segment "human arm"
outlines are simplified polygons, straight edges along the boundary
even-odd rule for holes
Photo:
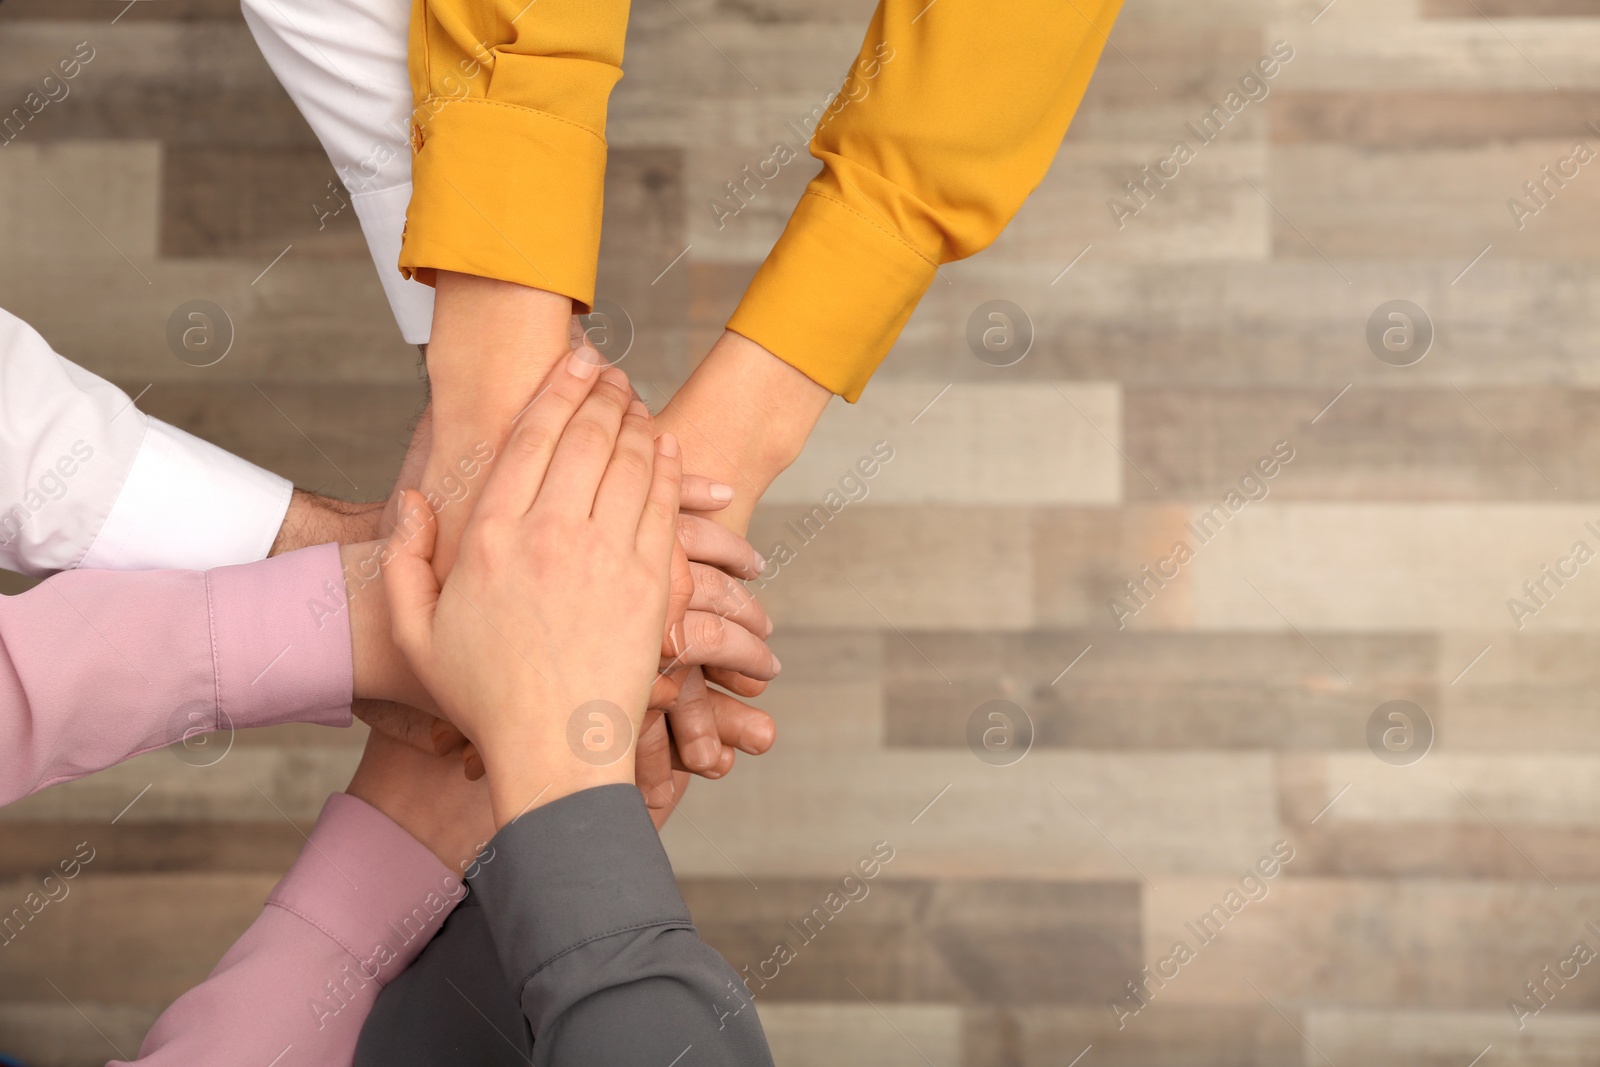
[[[406,66],[411,0],[364,0],[360,3],[328,3],[324,0],[240,0],[244,18],[267,63],[321,143],[359,221],[378,275],[404,340],[414,345],[428,342],[434,297],[431,287],[402,277],[397,268],[406,209],[411,199],[410,128],[413,106]]]
[[[1043,179],[1084,94],[1117,13],[1121,0],[1020,0],[1004,4],[929,4],[924,0],[882,0],[841,89],[816,119],[809,151],[823,163],[727,326],[853,402],[895,340],[942,264],[968,257],[990,244]]]
[[[392,646],[381,572],[363,585],[358,573],[375,546],[325,546],[211,571],[66,571],[17,596],[0,598],[0,805],[55,783],[78,778],[144,752],[208,733],[297,722],[346,727],[353,695],[431,707],[431,701]]]
[[[263,558],[271,545],[290,505],[291,483],[140,411],[121,389],[58,355],[40,335],[21,320],[0,309],[0,568],[38,575],[77,567],[126,570],[177,567],[199,570]]]
[[[380,990],[410,965],[465,894],[462,878],[494,856],[483,847],[493,831],[482,787],[464,781],[453,761],[423,754],[374,732],[347,792],[330,796],[299,858],[269,896],[260,916],[228,951],[207,979],[171,1004],[147,1034],[137,1062],[155,1067],[265,1061],[282,1054],[278,1067],[311,1067],[350,1062],[363,1024]]]
[[[205,569],[249,562],[318,544],[369,541],[379,536],[377,517],[384,503],[351,503],[293,488],[289,481],[144,413],[123,390],[57,354],[28,324],[0,309],[0,509],[0,568],[38,575],[75,568],[112,570]]]
[[[411,127],[413,190],[400,258],[401,272],[437,287],[428,361],[436,418],[436,449],[447,458],[480,437],[498,446],[550,367],[567,351],[572,308],[592,305],[599,247],[606,157],[604,134],[609,93],[619,79],[629,9],[625,0],[542,8],[530,15],[524,0],[449,0],[415,7],[410,31]],[[453,559],[465,510],[442,520],[435,568],[442,579]],[[444,458],[438,458],[423,477],[423,491],[430,491]]]
[[[396,539],[389,577],[396,641],[449,715],[484,754],[496,826],[496,864],[508,859],[502,878],[489,865],[478,877],[497,949],[532,1033],[537,1063],[670,1062],[694,1043],[698,1063],[771,1063],[760,1025],[729,966],[695,935],[632,775],[635,736],[644,716],[665,609],[680,473],[679,452],[670,434],[653,443],[648,413],[630,394],[619,371],[596,376],[590,366],[586,377],[560,373],[520,422],[468,523],[461,557],[442,590],[429,563],[434,528],[425,509],[417,510],[418,536]]]
[[[736,486],[735,502],[713,518],[742,532],[763,492],[798,455],[832,393],[854,400],[891,346],[940,264],[972,254],[991,242],[1042,178],[1085,89],[1119,2],[1102,0],[1084,5],[1036,2],[981,6],[883,0],[841,91],[818,120],[810,149],[824,164],[712,350],[657,418],[683,442],[686,469]],[[672,723],[686,763],[699,770],[727,757],[715,744],[714,703],[728,699],[706,689],[707,700],[679,710]],[[982,79],[951,75],[960,71],[982,71]]]

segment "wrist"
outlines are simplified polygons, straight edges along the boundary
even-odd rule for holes
[[[486,770],[494,825],[498,830],[529,812],[572,794],[610,784],[631,784],[634,780],[632,758],[622,762],[621,769],[588,767],[569,758],[564,764],[544,763],[547,773],[540,774],[537,760],[520,761],[517,765],[506,768],[489,767],[486,757]]]
[[[579,756],[566,735],[547,728],[530,730],[520,726],[492,733],[486,732],[476,746],[484,763],[495,824],[497,829],[534,809],[574,793],[599,786],[634,782],[635,742],[631,740],[621,753],[605,753],[606,763],[595,763]]]
[[[345,792],[374,807],[431,851],[446,867],[459,874],[497,829],[488,817],[482,783],[466,783],[457,758],[429,755],[376,731],[370,733],[362,759]]]
[[[393,642],[388,598],[384,590],[384,578],[381,561],[388,544],[384,540],[342,546],[340,552],[345,581],[346,608],[351,641],[353,698],[389,701],[436,714],[436,705]]]
[[[343,545],[376,539],[385,502],[354,503],[323,496],[296,488],[292,494],[290,504],[269,553],[273,556],[320,544],[335,543]]]
[[[727,330],[657,418],[661,428],[673,431],[683,445],[685,470],[734,485],[736,498],[728,510],[714,517],[728,525],[742,529],[761,494],[796,459],[833,394],[750,339]]]
[[[440,270],[437,277],[434,317],[426,359],[436,430],[447,434],[453,426],[470,424],[479,419],[504,416],[507,433],[510,419],[525,405],[554,362],[568,351],[572,301],[563,295],[506,282]]]

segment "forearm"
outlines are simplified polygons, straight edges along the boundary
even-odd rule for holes
[[[221,960],[207,980],[177,999],[158,1019],[141,1046],[138,1062],[152,1067],[265,1061],[282,1048],[294,1048],[294,1063],[350,1063],[361,1028],[381,988],[407,968],[466,892],[460,880],[419,841],[377,809],[351,795],[334,794],[328,801],[299,858],[268,898],[264,911]]]
[[[749,1066],[772,1063],[755,1008],[734,970],[697,935],[637,789],[626,785],[587,790],[534,810],[495,835],[496,859],[475,879],[505,972],[512,979],[543,1063],[551,1065],[610,1063],[670,1063],[692,1045],[696,1064]]]
[[[604,135],[609,94],[619,79],[628,18],[628,0],[546,5],[530,12],[527,0],[434,0],[414,7],[408,60],[415,106],[411,116],[414,184],[400,260],[402,270],[431,284],[435,270],[492,278],[559,293],[586,305],[592,301],[599,250],[606,156]]]
[[[728,324],[853,402],[893,344],[942,264],[972,255],[994,240],[1045,175],[1080,102],[1120,6],[1120,0],[1015,0],[999,4],[930,4],[923,0],[881,0],[856,61],[819,119],[809,150],[823,164]]]
[[[565,296],[504,281],[439,271],[432,338],[427,355],[432,423],[430,449],[419,487],[432,504],[445,499],[462,505],[439,509],[440,539],[436,562],[439,575],[447,574],[454,559],[457,539],[473,503],[459,499],[462,492],[470,493],[474,487],[460,480],[460,464],[497,455],[510,433],[514,420],[533,398],[552,366],[568,351],[572,301]]]
[[[76,571],[57,575],[25,594],[0,600],[0,804],[11,801],[54,782],[75,779],[146,751],[207,733],[299,721],[348,726],[352,688],[350,632],[341,612],[339,556],[330,549],[314,548],[277,559],[203,572],[161,571],[138,572]],[[324,605],[336,621],[319,620],[313,605]]]
[[[725,510],[708,514],[715,521],[743,533],[760,498],[779,474],[796,458],[832,396],[829,391],[754,342],[727,331],[657,417],[658,428],[676,433],[683,447],[685,470],[731,485],[735,490],[734,500]]]
[[[379,521],[385,502],[353,503],[295,488],[292,494],[288,509],[268,554],[273,556],[320,544],[348,544],[375,540],[379,535]]]

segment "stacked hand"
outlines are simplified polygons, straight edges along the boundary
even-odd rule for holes
[[[487,771],[497,826],[529,808],[596,785],[635,780],[635,758],[653,689],[657,688],[664,630],[669,657],[685,653],[684,623],[669,627],[681,476],[678,442],[669,434],[655,440],[650,414],[629,389],[624,375],[575,353],[562,362],[518,421],[465,525],[457,557],[441,587],[432,565],[439,523],[419,493],[403,491],[400,523],[391,538],[386,574],[395,640],[442,711],[473,743]],[[771,668],[747,645],[745,662],[725,666],[758,686]],[[691,570],[682,554],[676,593],[684,620],[695,604]],[[728,606],[765,637],[766,619],[752,603]]]
[[[682,794],[689,770],[714,779],[730,771],[736,750],[759,755],[776,739],[773,723],[765,713],[707,685],[707,680],[745,698],[759,695],[780,666],[764,642],[773,627],[761,607],[738,580],[756,577],[764,563],[744,539],[705,516],[727,507],[733,490],[703,477],[684,476],[670,569],[669,597],[659,660],[637,746],[636,780],[660,824]],[[441,711],[393,643],[382,561],[399,549],[400,541],[373,542],[374,537],[394,531],[402,518],[401,501],[405,499],[404,543],[420,534],[423,511],[433,512],[434,564],[438,570],[440,536],[454,534],[458,541],[499,458],[495,446],[481,441],[433,477],[435,488],[424,497],[397,495],[384,505],[346,505],[297,491],[275,552],[336,538],[349,543],[344,550],[352,607],[350,621],[355,652],[356,713],[377,733],[424,752],[464,763],[468,780],[481,779],[486,767],[476,746]],[[598,354],[584,347],[573,358],[583,375],[559,371],[536,396],[576,381],[627,393],[626,377],[614,369],[600,370]],[[416,430],[398,484],[409,488],[429,482],[428,465],[434,460],[432,423],[426,411]],[[368,752],[368,761],[381,760],[393,745]]]

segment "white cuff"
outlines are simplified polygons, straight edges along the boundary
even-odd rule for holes
[[[291,482],[153,417],[126,481],[101,530],[78,567],[117,570],[178,569],[203,570],[265,559],[286,515],[293,489]]]
[[[412,194],[412,183],[408,183],[379,191],[353,193],[351,199],[394,316],[406,343],[419,345],[429,343],[435,292],[432,287],[404,278],[398,269],[407,210]]]

